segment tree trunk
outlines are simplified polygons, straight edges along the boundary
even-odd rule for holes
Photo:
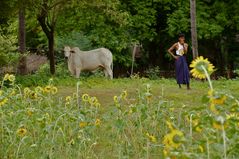
[[[37,18],[43,30],[43,31],[47,37],[48,41],[48,50],[49,48],[48,56],[50,63],[50,71],[53,76],[55,73],[55,66],[54,49],[54,35],[55,21],[51,22],[51,25],[49,22],[47,16],[48,16],[46,10],[47,7],[46,6],[45,7],[46,3],[44,3],[44,7],[42,8],[41,12],[38,16]]]
[[[26,38],[25,29],[25,7],[23,6],[22,5],[19,9],[19,32],[18,30],[19,34],[18,40],[19,46],[19,51],[21,54],[20,60],[19,61],[18,70],[19,74],[24,75],[27,73],[26,62],[26,56],[25,58],[24,54],[26,51],[26,40],[25,36]]]
[[[196,59],[194,58],[198,57],[198,45],[197,36],[196,21],[196,0],[190,0],[190,6],[191,22],[191,32],[192,46],[193,58]]]
[[[25,9],[24,7],[20,7],[19,12],[19,52],[21,53],[25,53],[26,49],[25,40]]]
[[[49,34],[51,35],[49,36],[48,40],[49,54],[50,68],[50,70],[51,74],[55,74],[55,64],[54,49],[54,30],[51,30]]]

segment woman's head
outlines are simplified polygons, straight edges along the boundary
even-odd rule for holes
[[[182,33],[181,32],[178,36],[178,39],[180,43],[184,43],[185,41],[185,35]]]

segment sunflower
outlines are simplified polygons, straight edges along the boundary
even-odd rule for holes
[[[41,93],[45,91],[44,90],[42,87],[38,86],[35,88],[35,90],[37,93]]]
[[[126,100],[127,96],[128,95],[126,90],[121,93],[121,98],[125,100]]]
[[[16,95],[16,91],[13,89],[9,95],[9,96],[13,96]]]
[[[8,100],[8,98],[4,98],[0,100],[0,107],[6,104]]]
[[[201,56],[197,58],[193,61],[192,62],[190,65],[190,66],[192,69],[190,72],[192,73],[193,77],[201,79],[205,79],[206,77],[206,75],[203,68],[204,67],[206,71],[210,74],[214,71],[214,66],[209,62],[207,58],[205,58],[205,59]]]
[[[11,82],[14,82],[15,80],[15,76],[11,74],[11,75],[8,76],[8,80]]]
[[[212,112],[217,115],[218,113],[219,115],[219,112],[216,105],[214,104],[210,104],[209,108],[211,111]]]
[[[200,125],[196,127],[195,130],[196,132],[201,133],[203,129],[201,125]]]
[[[114,103],[116,104],[120,101],[119,100],[118,96],[114,96],[113,99],[114,99]]]
[[[225,120],[225,118],[221,116],[218,116],[213,122],[212,124],[213,128],[220,130],[222,130],[226,128],[227,128],[228,124]]]
[[[199,152],[203,153],[204,151],[204,149],[202,145],[199,145],[198,148]]]
[[[36,92],[34,92],[32,91],[29,96],[30,96],[31,99],[36,99],[38,97]]]
[[[221,124],[220,122],[216,121],[214,121],[213,124],[213,128],[220,130],[222,130],[226,128],[227,128],[228,124],[227,126],[227,123]]]
[[[33,114],[33,109],[28,109],[27,112],[27,114],[30,118]]]
[[[96,119],[95,124],[95,126],[97,126],[101,125],[101,120],[100,119]]]
[[[92,105],[96,105],[98,103],[98,99],[96,97],[92,97],[89,99],[89,103]]]
[[[156,137],[153,135],[148,134],[150,133],[146,133],[146,135],[149,140],[150,141],[154,143],[158,142],[157,141]]]
[[[23,91],[25,96],[28,96],[31,91],[27,86],[26,89],[25,87]]]
[[[226,114],[226,118],[229,119],[234,119],[239,120],[239,113],[229,113],[231,114]]]
[[[170,130],[174,130],[174,127],[172,123],[168,121],[166,121],[166,123],[168,127]]]
[[[45,87],[44,90],[45,93],[50,93],[51,91],[51,86],[49,85]]]
[[[67,96],[65,99],[67,105],[70,104],[71,100],[72,100],[71,96]]]
[[[87,126],[89,124],[86,122],[80,122],[79,125],[80,128],[83,128]]]
[[[9,79],[9,74],[7,74],[9,73],[5,74],[3,80],[6,81]]]
[[[163,139],[163,144],[164,144],[166,148],[178,148],[181,144],[183,142],[181,142],[183,138],[183,132],[179,131],[181,130],[173,129],[170,133],[166,134]]]
[[[55,86],[51,87],[51,92],[52,94],[56,94],[58,91],[57,87],[53,87]]]
[[[82,96],[82,100],[85,102],[89,102],[90,98],[88,94],[83,94]]]
[[[211,103],[217,105],[223,105],[225,102],[227,97],[224,95],[223,96],[215,98],[213,98],[211,99]]]
[[[98,108],[101,107],[101,104],[98,102],[93,105]]]
[[[145,95],[145,96],[148,102],[149,101],[151,100],[153,96],[150,92],[146,92]]]
[[[21,136],[22,137],[26,135],[27,131],[25,128],[19,128],[17,131],[17,135]]]

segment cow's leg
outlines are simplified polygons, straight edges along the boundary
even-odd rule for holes
[[[107,73],[111,80],[112,78],[113,80],[113,73],[110,67],[111,66],[106,66],[105,69]]]
[[[76,78],[79,78],[80,76],[81,70],[78,68],[76,68]]]
[[[103,70],[106,78],[108,77],[108,73],[106,69]]]

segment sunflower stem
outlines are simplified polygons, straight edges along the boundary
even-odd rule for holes
[[[80,90],[79,92],[80,88],[79,90],[80,84],[80,82],[77,82],[77,96],[76,94],[77,98],[77,104],[80,109],[80,99],[79,94]]]
[[[207,159],[210,159],[210,155],[209,142],[207,137],[207,146],[206,144],[207,150]]]
[[[209,75],[207,71],[203,65],[201,65],[202,68],[204,72],[209,83],[210,89],[213,90],[212,82]]]
[[[224,155],[224,159],[227,159],[226,150],[227,150],[226,143],[226,133],[224,128],[224,124],[222,122],[222,129],[223,143]]]
[[[192,131],[193,133],[192,128],[192,118],[193,114],[191,114],[190,117],[190,144],[192,144]]]

